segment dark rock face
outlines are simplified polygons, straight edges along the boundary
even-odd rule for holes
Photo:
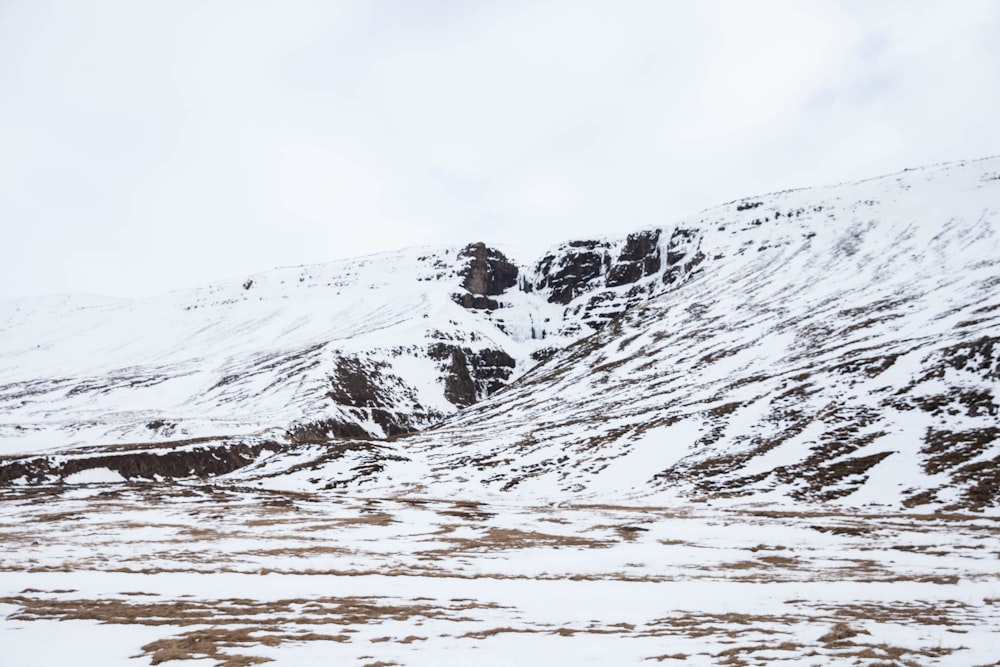
[[[581,324],[594,329],[600,328],[634,306],[649,298],[656,290],[651,281],[643,282],[645,278],[658,275],[663,266],[663,254],[660,249],[661,229],[652,229],[629,234],[616,257],[612,256],[613,243],[605,241],[576,241],[568,244],[542,258],[535,267],[536,279],[534,284],[525,285],[526,289],[549,289],[548,302],[571,306],[566,313],[580,322],[564,327],[561,332],[573,335],[580,332]],[[624,286],[632,286],[627,290],[614,289]]]
[[[658,244],[660,236],[660,229],[654,229],[630,234],[627,238],[626,244],[615,263],[611,267],[608,274],[606,284],[609,288],[634,283],[647,276],[657,273],[661,267],[661,259]]]
[[[368,439],[372,436],[358,424],[340,420],[330,419],[324,419],[292,425],[287,431],[289,440],[295,444],[310,444],[325,443],[333,439]]]
[[[114,471],[129,480],[137,479],[209,477],[228,473],[250,464],[265,450],[276,452],[282,447],[274,442],[252,443],[219,441],[193,448],[181,447],[199,441],[191,440],[156,444],[161,451],[115,452],[104,455],[73,458],[61,461],[42,456],[27,457],[0,461],[0,484],[6,484],[16,479],[24,479],[32,483],[42,483],[54,477],[61,481],[73,474],[92,469],[106,469]],[[166,447],[177,447],[169,452],[161,450]]]
[[[345,356],[338,357],[335,373],[330,379],[331,387],[326,396],[338,405],[347,409],[348,413],[360,421],[374,421],[389,436],[410,432],[442,416],[423,409],[417,400],[414,389],[397,376],[389,372],[387,364]],[[373,436],[353,421],[341,421],[334,419],[324,419],[295,425],[289,429],[289,434],[294,443],[325,442],[333,438],[369,438]]]
[[[945,363],[955,370],[969,372],[988,380],[1000,380],[1000,337],[984,336],[976,340],[962,343],[942,350],[942,356]],[[938,377],[943,377],[942,371]]]
[[[483,242],[469,244],[459,255],[460,260],[465,259],[466,263],[459,273],[463,278],[463,287],[472,295],[494,296],[502,294],[505,290],[516,285],[519,272],[517,266],[510,262],[504,254],[495,249],[487,247]]]
[[[363,363],[360,359],[353,357],[339,357],[334,375],[331,379],[331,390],[326,395],[340,405],[361,408],[385,407],[390,404],[391,396],[386,395],[386,379],[383,374],[384,365],[376,363]]]
[[[467,309],[480,310],[495,310],[500,307],[497,301],[486,296],[474,294],[468,292],[463,294],[454,294],[452,297],[455,302]]]
[[[650,290],[648,285],[635,285],[624,294],[607,291],[599,292],[589,297],[585,303],[575,308],[581,315],[582,322],[592,329],[599,329],[625,312],[649,298]]]
[[[607,243],[596,241],[574,241],[569,244],[565,253],[559,256],[549,253],[538,262],[536,270],[540,277],[534,288],[539,289],[549,288],[551,292],[548,298],[549,303],[568,304],[578,296],[594,289],[599,278],[603,278],[611,264]]]
[[[502,350],[488,349],[477,351],[446,343],[436,343],[429,348],[428,352],[430,357],[440,362],[445,375],[445,397],[456,406],[463,407],[473,404],[505,386],[513,372],[516,364],[515,360]]]
[[[298,423],[288,429],[288,437],[294,444],[327,443],[334,439],[370,439],[379,434],[367,432],[359,423],[375,422],[387,437],[413,432],[445,416],[421,406],[413,388],[391,372],[385,363],[346,355],[338,357],[335,372],[330,378],[330,389],[326,396],[348,414],[343,418],[326,418]],[[516,364],[514,359],[501,350],[489,349],[477,351],[440,341],[428,347],[428,356],[439,363],[445,387],[445,397],[459,408],[471,405],[504,386],[512,375]]]
[[[699,265],[705,258],[704,254],[699,250],[700,242],[700,235],[697,230],[676,228],[668,241],[666,263],[668,268],[664,271],[663,280],[664,284],[675,285],[679,283]]]

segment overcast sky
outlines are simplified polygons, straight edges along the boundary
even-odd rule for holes
[[[669,222],[739,196],[866,177],[929,163],[1000,154],[1000,3],[995,0],[720,1],[374,0],[342,2],[0,0],[0,299],[63,292],[145,296],[285,265],[312,263],[414,245],[457,245],[480,239],[515,247],[525,262],[563,239],[622,233]]]

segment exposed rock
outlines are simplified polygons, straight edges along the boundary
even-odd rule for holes
[[[597,329],[602,327],[630,309],[649,298],[650,293],[647,285],[635,285],[624,294],[608,291],[601,291],[591,296],[584,305],[577,307],[579,317],[582,322],[592,329]]]
[[[536,362],[542,362],[547,360],[559,352],[561,348],[554,346],[548,346],[540,349],[531,354],[531,359]]]
[[[385,364],[370,362],[363,363],[359,358],[342,356],[338,358],[334,376],[330,378],[332,387],[327,396],[340,405],[365,408],[386,407],[391,404],[391,397],[386,390]]]
[[[463,287],[474,295],[495,296],[501,294],[509,288],[516,285],[519,272],[517,266],[510,262],[503,253],[478,241],[465,247],[458,256],[460,260],[466,260],[465,264],[459,271],[459,275],[463,277]]]
[[[488,349],[477,351],[445,343],[436,343],[429,348],[428,352],[430,357],[442,363],[442,368],[445,374],[445,397],[455,405],[464,407],[474,403],[502,388],[510,378],[516,365],[515,360],[502,350]]]
[[[288,430],[293,442],[325,442],[333,438],[363,438],[398,435],[418,429],[443,416],[423,409],[416,397],[414,388],[392,373],[388,364],[349,356],[338,356],[335,374],[330,378],[331,388],[326,395],[338,405],[347,409],[348,414],[354,418],[349,421],[329,418],[297,424]],[[383,434],[367,432],[358,422],[375,422],[381,429]]]
[[[970,372],[984,379],[1000,380],[1000,337],[984,336],[976,340],[962,343],[943,349],[942,354],[945,363],[956,370]]]
[[[497,301],[486,296],[474,294],[468,292],[463,294],[456,294],[452,295],[453,300],[460,305],[467,309],[478,310],[496,310],[501,306]]]
[[[48,481],[61,481],[73,474],[93,469],[105,469],[112,470],[128,480],[139,479],[209,477],[228,473],[254,462],[263,451],[280,452],[281,446],[274,442],[251,443],[220,441],[208,446],[190,448],[180,446],[187,443],[156,443],[159,452],[145,451],[117,452],[105,455],[78,457],[61,460],[43,456],[25,457],[0,461],[0,484],[6,484],[18,478],[33,483],[44,483]],[[172,445],[175,449],[162,451]]]
[[[536,272],[539,278],[534,287],[538,289],[549,289],[550,293],[547,300],[551,303],[568,304],[578,296],[593,290],[603,282],[598,280],[606,275],[611,263],[607,242],[593,241],[573,241],[563,248],[564,252],[558,255],[550,253],[541,259],[536,266]]]
[[[671,285],[677,285],[699,265],[705,259],[705,255],[699,250],[701,238],[700,234],[697,230],[678,228],[672,234],[667,246],[667,268],[664,272],[663,279],[664,284]]]
[[[286,433],[290,441],[296,444],[303,444],[326,443],[333,439],[367,439],[372,436],[358,424],[341,420],[329,419],[324,419],[292,425]]]
[[[606,285],[612,287],[634,283],[647,276],[657,273],[661,267],[661,258],[658,244],[660,236],[660,229],[656,229],[633,233],[628,235],[625,246],[614,264],[610,268],[607,278]]]

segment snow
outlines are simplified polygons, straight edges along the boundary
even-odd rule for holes
[[[202,448],[273,442],[238,470],[204,481],[124,477],[108,467],[14,477],[0,495],[0,664],[151,664],[157,641],[201,647],[175,664],[216,665],[231,657],[270,659],[277,665],[608,664],[874,664],[973,665],[1000,661],[1000,509],[989,485],[1000,451],[995,437],[999,359],[988,358],[1000,330],[1000,181],[983,178],[1000,170],[994,158],[823,188],[778,193],[727,204],[660,228],[661,268],[631,285],[607,288],[599,276],[567,306],[548,302],[548,288],[500,294],[495,312],[466,310],[452,299],[461,292],[459,248],[419,248],[308,267],[290,267],[136,302],[65,296],[0,305],[0,463],[88,464],[93,457],[198,453]],[[423,414],[420,432],[383,440],[295,441],[288,428],[325,419],[353,420],[375,437],[386,435],[369,407],[333,403],[330,386],[345,357],[379,370],[387,409]],[[428,350],[438,343],[510,354],[517,378],[488,398],[460,411],[445,394],[446,369]],[[681,277],[668,281],[667,255],[686,250]],[[621,235],[594,242],[613,259],[626,244]],[[822,638],[840,623],[853,633],[838,642]],[[553,248],[553,263],[568,263],[573,245]],[[593,331],[588,317],[623,312]],[[521,264],[521,280],[537,280],[537,264]],[[536,365],[532,353],[558,347],[551,359]]]
[[[686,656],[682,664],[717,665],[731,649],[773,664],[799,664],[807,658],[829,665],[854,665],[859,650],[885,657],[891,648],[924,665],[990,664],[1000,658],[999,574],[996,519],[963,515],[945,518],[848,512],[773,512],[718,509],[695,505],[616,507],[604,505],[543,506],[517,503],[471,503],[459,500],[360,498],[342,494],[285,494],[205,485],[167,488],[150,498],[147,488],[118,486],[86,499],[74,490],[39,489],[32,495],[7,491],[0,498],[0,529],[15,548],[0,559],[0,664],[61,664],[79,653],[84,664],[150,664],[149,644],[197,633],[225,654],[271,658],[280,665],[391,662],[403,665],[494,664],[502,658],[536,666],[562,662],[637,665],[666,654]],[[836,646],[820,639],[838,622],[861,633]],[[238,644],[226,644],[224,632],[251,630]],[[176,664],[208,664],[196,654]],[[206,609],[211,620],[191,624]]]
[[[93,468],[68,475],[65,479],[65,483],[74,484],[112,483],[127,481],[120,473],[104,468]]]

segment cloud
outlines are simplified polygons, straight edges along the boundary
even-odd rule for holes
[[[475,239],[523,247],[524,259],[565,238],[620,233],[669,221],[725,200],[757,192],[864,177],[909,166],[1000,153],[995,117],[1000,95],[1000,6],[991,1],[820,1],[592,2],[292,2],[51,2],[15,0],[0,5],[0,233],[0,298],[51,292],[84,291],[139,296],[288,264],[317,262],[407,245],[462,244]]]

